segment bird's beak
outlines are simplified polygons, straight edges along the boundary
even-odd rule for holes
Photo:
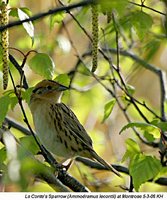
[[[60,85],[58,89],[60,91],[64,91],[69,89],[70,88],[62,85]]]

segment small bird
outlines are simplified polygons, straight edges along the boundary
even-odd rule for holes
[[[92,145],[92,141],[90,137],[75,115],[72,110],[63,103],[61,103],[61,98],[63,91],[69,89],[69,88],[51,80],[43,80],[36,85],[32,92],[30,100],[30,108],[33,118],[35,129],[38,136],[41,142],[46,148],[48,150],[55,155],[62,158],[67,160],[78,156],[85,157],[95,160],[117,175],[120,176],[119,172],[118,172],[110,165],[99,156],[94,150]]]

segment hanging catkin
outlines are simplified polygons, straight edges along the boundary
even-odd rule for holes
[[[95,72],[97,68],[98,62],[98,7],[97,5],[93,5],[91,6],[92,10],[92,72]]]
[[[8,75],[9,69],[8,64],[9,54],[8,50],[9,42],[8,30],[6,29],[2,31],[1,34],[2,51],[2,55],[3,69],[3,85],[4,91],[7,87],[8,83]],[[1,7],[1,25],[3,26],[8,24],[8,13],[7,4],[4,2],[2,2]]]

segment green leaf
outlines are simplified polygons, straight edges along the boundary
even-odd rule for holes
[[[111,0],[113,1],[109,0],[111,1],[107,0],[99,0],[100,5],[103,12],[109,11],[116,10],[121,14],[123,12],[125,12],[126,8],[127,4],[128,6],[128,1],[126,0]]]
[[[33,41],[34,37],[34,27],[31,21],[27,22],[25,22],[23,23],[23,27],[24,27],[28,34],[32,39]],[[20,20],[30,19],[29,18],[29,17],[23,10],[19,9],[18,10],[18,16]]]
[[[145,130],[143,136],[145,137],[148,142],[152,142],[156,139],[153,137],[153,135],[146,131]]]
[[[38,74],[44,77],[44,78],[51,79],[52,79],[52,75],[55,67],[53,60],[48,55],[44,53],[38,53],[29,61],[29,65],[32,70]]]
[[[15,96],[11,97],[10,98],[10,109],[13,111],[14,108],[18,102],[18,98]]]
[[[16,17],[18,18],[18,9],[16,8],[11,8],[9,14],[9,16]]]
[[[18,13],[18,8],[13,8],[15,7],[11,8],[10,8],[9,12],[9,16],[15,17],[19,18]],[[31,11],[26,7],[20,7],[19,9],[21,10],[29,16],[31,15]]]
[[[0,99],[0,125],[1,127],[2,123],[4,120],[7,114],[9,108],[10,102],[10,98],[7,94],[6,96],[2,96]]]
[[[1,164],[5,161],[7,157],[6,152],[6,148],[4,147],[0,149],[0,164]]]
[[[112,100],[105,104],[104,110],[104,114],[103,118],[102,123],[109,117],[112,111],[116,101],[117,100],[113,99]]]
[[[91,75],[91,73],[89,69],[87,67],[81,63],[78,68],[78,72],[84,75],[89,76]]]
[[[61,13],[58,13],[51,15],[50,20],[50,28],[53,28],[55,23],[61,23],[62,21],[65,17],[65,13],[63,12],[59,12]]]
[[[10,100],[10,102],[9,107],[10,105],[9,109],[13,110],[17,103],[18,103],[18,99],[15,94],[13,89],[9,90],[8,90],[4,92],[4,96],[8,96]]]
[[[127,89],[129,94],[132,95],[134,94],[135,90],[135,88],[131,85],[127,84],[126,86],[126,90]]]
[[[136,191],[138,191],[140,186],[147,181],[154,178],[159,172],[160,171],[162,167],[160,161],[154,157],[150,156],[148,156],[141,154],[137,154],[131,161],[130,163],[129,170],[131,177],[132,175],[133,180],[133,184]]]
[[[151,124],[139,122],[131,122],[133,123],[129,123],[122,128],[120,132],[121,133],[127,129],[130,128],[138,128],[142,131],[147,132],[150,134],[152,134],[155,139],[156,139],[160,138],[161,134],[161,133],[160,129],[156,126]]]
[[[162,122],[156,119],[155,118],[152,122],[151,120],[151,124],[159,128],[161,131],[166,132],[167,130],[167,122]],[[152,138],[148,135],[150,133],[147,133],[147,135],[145,135],[146,139],[148,137],[150,137],[150,139]],[[147,140],[151,142],[154,140],[149,140]]]
[[[4,163],[7,157],[6,150],[6,148],[4,147],[0,149],[0,169],[3,169],[5,167],[5,163]]]
[[[44,164],[33,158],[33,156],[25,156],[23,160],[21,162],[21,166],[20,170],[21,178],[20,183],[19,183],[22,188],[22,191],[27,191],[28,186],[29,188],[31,178],[33,178],[37,176],[42,174],[44,177],[48,177],[53,176],[54,173],[52,168],[51,168]]]
[[[167,165],[166,167],[162,167],[158,174],[157,175],[154,179],[154,181],[155,181],[163,176],[166,176],[167,178]]]
[[[153,23],[153,21],[150,15],[149,15],[142,11],[137,11],[133,13],[132,13],[131,17],[131,21],[133,25],[134,29],[135,29],[137,34],[140,39],[143,39],[144,37],[151,27]]]
[[[21,164],[21,173],[25,179],[25,181],[28,177],[29,178],[33,175],[37,176],[39,173],[39,175],[43,174],[43,175],[45,174],[47,178],[48,175],[48,177],[53,175],[54,174],[53,169],[54,168],[51,168],[44,164],[38,161],[37,160],[30,157],[25,157]]]
[[[158,127],[163,131],[167,131],[167,122],[159,122],[155,125]]]
[[[54,80],[63,85],[68,87],[70,83],[70,77],[66,74],[61,74],[57,76]]]
[[[30,151],[33,155],[37,154],[39,152],[39,148],[33,137],[34,136],[26,136],[21,138],[20,137],[20,142],[22,146],[23,146],[26,153],[27,154],[28,150],[30,154]],[[23,155],[23,157],[25,156],[24,153],[23,149],[21,147],[19,150],[19,154],[20,160]]]
[[[22,91],[22,96],[23,100],[25,100],[28,105],[30,101],[30,97],[32,93],[32,91],[34,88],[35,87],[31,87],[29,88],[25,91]]]
[[[135,155],[141,153],[141,151],[139,145],[133,140],[129,138],[129,139],[126,140],[126,151],[122,159],[122,163],[123,162],[129,158],[131,159],[129,160],[133,159],[134,156],[137,156]]]
[[[32,14],[32,13],[30,9],[26,7],[21,7],[18,9],[20,9],[29,16]]]

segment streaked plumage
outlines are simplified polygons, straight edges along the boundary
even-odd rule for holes
[[[119,173],[111,166],[107,163],[93,150],[92,141],[90,137],[75,115],[72,110],[65,105],[65,104],[60,102],[62,93],[62,91],[68,89],[68,88],[54,81],[48,80],[43,80],[36,85],[32,93],[30,103],[30,107],[33,117],[35,128],[38,136],[42,144],[51,152],[57,156],[67,159],[78,156],[87,157],[91,159],[94,159],[119,176]]]

